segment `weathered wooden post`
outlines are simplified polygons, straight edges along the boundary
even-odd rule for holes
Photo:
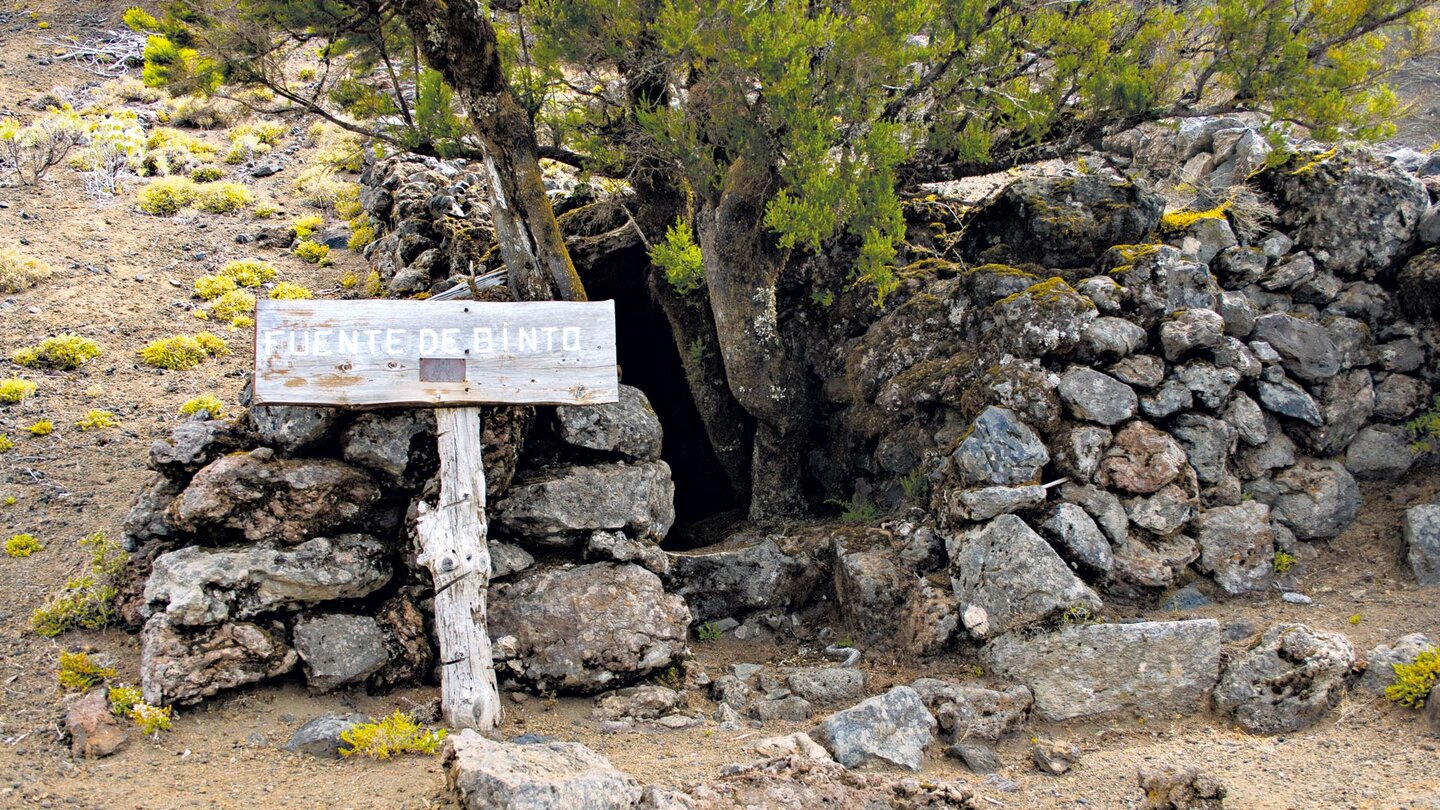
[[[484,731],[497,727],[501,714],[487,626],[486,598],[492,563],[487,545],[486,493],[481,451],[480,404],[595,404],[618,401],[613,302],[335,301],[263,300],[256,309],[254,401],[258,404],[357,407],[399,406],[436,408],[441,490],[436,506],[420,505],[416,531],[421,547],[420,562],[430,570],[434,581],[435,625],[440,644],[443,713],[449,726]]]

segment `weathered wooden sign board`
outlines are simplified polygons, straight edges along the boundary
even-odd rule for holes
[[[486,619],[491,560],[486,542],[485,485],[481,453],[479,404],[596,404],[619,401],[613,302],[540,302],[265,300],[256,305],[254,400],[257,404],[355,407],[404,406],[436,408],[441,487],[436,506],[420,503],[415,530],[422,551],[418,561],[431,571],[435,586],[434,611],[442,665],[442,711],[450,726],[488,731],[499,725],[501,712]]]
[[[447,407],[470,404],[593,404],[617,401],[614,302],[541,302],[264,300],[257,303],[255,331],[256,368],[254,394],[256,403],[294,405]]]

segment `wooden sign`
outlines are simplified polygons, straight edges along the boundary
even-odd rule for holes
[[[619,401],[613,302],[543,302],[262,300],[256,310],[254,400],[257,404],[368,407],[391,405],[436,408],[440,488],[436,504],[418,503],[414,531],[421,550],[417,560],[433,574],[435,630],[440,648],[442,712],[451,727],[489,731],[499,726],[502,714],[488,633],[486,598],[492,565],[487,543],[486,496],[482,458],[480,404],[596,404]]]
[[[261,300],[256,307],[254,400],[261,405],[286,405],[451,407],[475,404],[597,404],[618,401],[614,302],[518,302],[343,300]]]

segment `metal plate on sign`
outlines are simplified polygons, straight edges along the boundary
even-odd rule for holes
[[[464,358],[434,358],[422,357],[419,361],[419,379],[423,382],[464,382],[466,370]]]

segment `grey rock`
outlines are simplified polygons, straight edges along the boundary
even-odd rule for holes
[[[1117,313],[1121,310],[1125,296],[1125,290],[1115,280],[1105,276],[1093,276],[1082,280],[1075,285],[1077,292],[1093,301],[1101,312],[1109,314]]]
[[[1180,248],[1185,258],[1203,264],[1208,264],[1219,252],[1236,246],[1238,242],[1234,233],[1226,219],[1205,217],[1198,220],[1187,228],[1180,241]]]
[[[1299,420],[1315,427],[1320,427],[1324,424],[1318,405],[1311,395],[1290,380],[1283,379],[1276,383],[1262,381],[1256,384],[1260,402],[1265,408],[1273,413]]]
[[[494,506],[494,527],[502,534],[546,544],[547,539],[600,530],[627,530],[636,536],[663,539],[674,521],[674,487],[668,466],[663,460],[630,464],[611,464],[550,468],[533,477],[515,481],[508,493]]]
[[[1263,372],[1263,366],[1250,349],[1239,339],[1232,337],[1225,337],[1213,350],[1216,368],[1233,370],[1239,374],[1242,380],[1251,380],[1259,378]]]
[[[1373,413],[1375,397],[1369,371],[1358,369],[1336,376],[1325,385],[1318,402],[1322,423],[1319,427],[1294,426],[1291,434],[1297,434],[1309,451],[1318,456],[1329,456],[1341,454],[1368,421]]]
[[[684,699],[681,693],[666,687],[649,684],[620,689],[597,696],[591,715],[600,720],[620,720],[624,719],[651,720],[670,714],[683,705]]]
[[[618,403],[584,406],[560,406],[556,408],[556,419],[560,438],[573,445],[594,450],[616,452],[636,459],[649,460],[659,459],[663,438],[660,422],[644,393],[635,387],[620,385]]]
[[[687,600],[696,621],[704,622],[766,609],[788,609],[805,604],[824,579],[832,544],[829,536],[813,532],[788,536],[776,535],[767,537],[739,536],[732,538],[721,551],[702,550],[671,555],[673,577],[679,584],[676,592]]]
[[[997,754],[988,746],[978,743],[957,743],[946,749],[947,754],[962,761],[971,772],[982,775],[996,773],[1002,768],[1002,763]]]
[[[1006,687],[1003,691],[931,678],[920,678],[911,685],[936,718],[942,739],[960,742],[977,738],[993,742],[1024,728],[1034,698],[1027,687],[1018,685]]]
[[[383,543],[367,535],[343,535],[333,539],[317,538],[287,549],[254,546],[236,550],[207,549],[191,546],[161,555],[154,562],[144,593],[147,613],[164,612],[173,625],[213,625],[232,619],[249,619],[264,614],[340,599],[362,598],[377,590],[390,580],[389,550]]]
[[[1339,353],[1341,369],[1345,370],[1373,365],[1377,358],[1370,328],[1359,320],[1341,316],[1325,318],[1324,325]]]
[[[1220,294],[1216,309],[1222,317],[1225,333],[1241,339],[1248,337],[1253,331],[1256,316],[1248,298],[1238,292],[1226,291]]]
[[[342,734],[358,725],[366,723],[368,719],[363,715],[357,714],[344,715],[324,714],[311,719],[299,727],[283,747],[287,751],[294,753],[302,753],[322,758],[339,759],[341,748],[347,745],[341,738]]]
[[[1166,360],[1173,361],[1199,350],[1212,348],[1219,345],[1224,335],[1225,321],[1219,313],[1208,309],[1187,309],[1164,321],[1160,327],[1159,337]]]
[[[1221,368],[1201,360],[1193,360],[1173,369],[1173,376],[1183,383],[1194,395],[1196,400],[1211,411],[1218,412],[1224,408],[1234,388],[1241,381],[1241,372],[1232,368]]]
[[[1109,376],[1089,368],[1076,367],[1063,374],[1057,391],[1075,418],[1096,422],[1105,425],[1114,425],[1134,416],[1138,405],[1138,399],[1133,389]]]
[[[1415,462],[1415,455],[1411,448],[1411,437],[1403,427],[1388,425],[1372,425],[1363,428],[1349,445],[1345,454],[1345,467],[1356,479],[1393,481],[1403,476]]]
[[[491,557],[492,573],[492,579],[506,578],[535,566],[535,558],[528,552],[516,545],[494,540],[489,540],[488,545]]]
[[[1008,514],[1044,503],[1047,491],[1039,484],[1020,487],[997,486],[955,491],[949,499],[950,511],[961,520],[980,522],[988,520],[1001,514]]]
[[[1019,518],[1007,514],[988,524],[964,533],[948,543],[953,588],[962,611],[973,604],[988,613],[990,633],[997,635],[1045,621],[1077,605],[1094,613],[1100,610],[1100,597],[1073,574],[1051,547]]]
[[[1270,584],[1275,550],[1275,533],[1271,527],[1269,506],[1253,501],[1205,510],[1196,520],[1196,537],[1200,552],[1199,567],[1210,574],[1227,593],[1234,594],[1265,591]]]
[[[1033,691],[1036,713],[1053,722],[1125,712],[1159,715],[1173,712],[1187,714],[1200,710],[1220,674],[1220,626],[1212,619],[1186,621],[1084,625],[1028,640],[1005,636],[987,645],[984,652],[988,668],[998,677],[1023,683]]]
[[[1197,768],[1178,765],[1163,765],[1154,767],[1140,767],[1138,774],[1140,787],[1145,796],[1145,801],[1139,810],[1223,810],[1228,791],[1216,777]]]
[[[1086,326],[1097,317],[1097,309],[1093,303],[1062,282],[1040,282],[1020,293],[1001,299],[987,309],[979,324],[982,337],[992,341],[997,355],[1011,354],[1018,357],[1033,358],[1069,354],[1079,345]]]
[[[1406,550],[1406,559],[1421,586],[1440,585],[1440,505],[1426,504],[1408,508],[1402,522],[1402,533]]]
[[[263,445],[273,448],[283,455],[293,455],[315,444],[329,435],[343,414],[340,409],[323,407],[252,405],[248,412],[249,422]]]
[[[1109,374],[1127,385],[1148,389],[1156,387],[1164,380],[1165,364],[1160,358],[1153,355],[1136,355],[1120,360],[1108,369]]]
[[[1112,362],[1131,354],[1144,345],[1146,336],[1145,330],[1128,320],[1118,317],[1107,316],[1098,318],[1088,324],[1083,331],[1079,348],[1080,356],[1098,362]]]
[[[1214,600],[1205,594],[1197,585],[1192,583],[1176,591],[1165,598],[1160,604],[1160,609],[1166,612],[1174,613],[1191,611],[1214,604]]]
[[[1113,248],[1102,260],[1100,266],[1131,293],[1138,324],[1143,328],[1151,328],[1163,318],[1180,310],[1194,308],[1215,309],[1220,288],[1205,265],[1184,259],[1179,250],[1169,246],[1159,246],[1138,256],[1121,247]]]
[[[1270,233],[1261,241],[1261,249],[1266,256],[1272,259],[1278,259],[1290,252],[1294,245],[1294,241],[1286,234],[1277,230]]]
[[[897,686],[884,694],[867,699],[854,706],[831,715],[820,722],[811,736],[829,751],[836,761],[849,769],[885,762],[918,772],[922,765],[924,748],[932,741],[936,723],[918,694],[908,686]]]
[[[1278,624],[1267,630],[1255,647],[1229,663],[1214,693],[1217,711],[1233,716],[1244,729],[1259,733],[1276,733],[1307,728],[1322,718],[1344,695],[1346,679],[1356,658],[1349,641],[1339,634],[1317,631],[1300,624]]]
[[[1077,746],[1070,743],[1048,739],[1038,739],[1032,746],[1032,760],[1039,771],[1048,775],[1059,776],[1069,771],[1080,759],[1080,752]]]
[[[1242,393],[1236,393],[1224,413],[1223,418],[1234,430],[1237,437],[1248,445],[1255,446],[1264,444],[1269,438],[1270,434],[1264,413],[1259,405],[1248,396]]]
[[[1320,540],[1334,538],[1355,519],[1362,502],[1358,486],[1348,471],[1337,461],[1305,459],[1276,476],[1275,481],[1280,493],[1272,506],[1276,518],[1302,540]]]
[[[257,682],[292,671],[298,659],[296,652],[284,644],[276,633],[251,623],[235,622],[201,628],[186,628],[171,624],[165,614],[159,614],[146,621],[141,640],[141,687],[145,700],[153,705],[192,704],[223,690]]]
[[[1074,480],[1085,482],[1092,480],[1097,471],[1101,460],[1113,437],[1111,431],[1101,426],[1080,424],[1071,424],[1057,438],[1052,437],[1055,464],[1060,471]],[[1038,502],[1044,502],[1043,492]]]
[[[1402,373],[1411,373],[1420,369],[1425,360],[1425,352],[1421,344],[1413,338],[1405,338],[1385,343],[1376,348],[1376,358],[1382,368],[1388,371]]]
[[[294,646],[304,665],[307,682],[311,689],[322,692],[360,681],[381,669],[388,661],[384,635],[373,617],[342,614],[326,614],[297,620],[293,630]]]
[[[1105,576],[1113,566],[1113,556],[1110,544],[1095,522],[1083,508],[1071,503],[1062,502],[1055,505],[1041,528],[1063,558],[1071,562],[1092,575]]]
[[[747,712],[750,717],[763,723],[776,721],[796,723],[808,720],[813,714],[813,708],[809,701],[796,695],[787,695],[782,697],[760,699],[751,704]]]
[[[902,572],[898,554],[881,533],[863,531],[837,534],[834,539],[835,561],[833,579],[837,607],[842,620],[863,643],[870,644],[893,642],[898,636],[902,613],[897,609],[905,600],[914,578],[910,572]]]
[[[633,564],[600,563],[566,568],[537,568],[490,588],[490,630],[493,638],[513,637],[512,649],[503,652],[497,641],[496,667],[500,677],[538,688],[590,693],[601,691],[665,668],[685,650],[692,616],[680,596],[665,593],[656,575]]]
[[[1120,498],[1113,493],[1096,486],[1078,486],[1070,482],[1061,487],[1061,500],[1080,506],[1092,517],[1108,539],[1113,547],[1124,546],[1129,538],[1128,526],[1129,521]]]
[[[855,701],[864,696],[864,673],[856,669],[840,667],[808,667],[791,670],[786,677],[786,683],[793,693],[812,703],[825,704]]]
[[[1228,290],[1238,290],[1258,282],[1264,275],[1269,263],[1269,258],[1264,251],[1251,247],[1243,247],[1237,246],[1221,251],[1210,264],[1221,285]]]
[[[588,561],[632,562],[645,568],[662,577],[668,576],[670,572],[670,559],[653,541],[632,539],[622,532],[597,531],[590,534],[583,549],[583,556]]]
[[[608,759],[577,742],[547,742],[524,745],[489,740],[473,730],[465,729],[448,737],[443,744],[441,758],[450,784],[466,810],[635,810],[642,796],[642,788],[634,778],[614,768]]]
[[[1195,515],[1195,499],[1179,485],[1169,484],[1151,495],[1125,499],[1125,510],[1132,524],[1162,537],[1168,537],[1182,530]]]
[[[1322,382],[1335,375],[1340,369],[1339,356],[1334,344],[1326,330],[1319,324],[1279,313],[1273,313],[1257,318],[1253,334],[1258,339],[1266,342],[1278,352],[1286,369],[1299,379],[1311,382]]]
[[[1375,695],[1383,695],[1385,691],[1395,680],[1395,665],[1413,664],[1421,653],[1438,646],[1433,639],[1421,633],[1412,633],[1400,637],[1393,645],[1378,645],[1366,654],[1367,669],[1357,683],[1356,687]]]
[[[168,509],[182,491],[183,485],[162,474],[156,474],[145,484],[137,495],[123,523],[125,542],[128,550],[133,550],[139,544],[152,539],[169,537],[173,530],[167,518]]]
[[[1429,401],[1429,387],[1413,377],[1398,373],[1393,373],[1386,376],[1375,388],[1375,408],[1374,415],[1380,418],[1395,421],[1407,420]]]
[[[246,445],[248,436],[228,422],[198,417],[183,420],[173,428],[167,437],[154,441],[149,452],[149,467],[176,480],[185,478],[219,458]]]
[[[344,460],[380,473],[395,486],[414,490],[438,468],[434,414],[427,410],[365,411],[341,435],[340,443]]]
[[[1312,605],[1314,602],[1312,598],[1304,594],[1296,592],[1286,592],[1282,594],[1282,601],[1292,604],[1307,605]]]
[[[1227,460],[1236,447],[1238,436],[1228,422],[1194,413],[1178,417],[1170,432],[1180,443],[1185,450],[1190,464],[1202,484],[1215,484],[1223,479],[1227,471]]]
[[[1310,280],[1315,274],[1316,270],[1314,261],[1308,254],[1301,252],[1276,263],[1260,281],[1260,285],[1267,290],[1274,291],[1293,288]]]
[[[899,636],[899,645],[902,650],[916,656],[936,656],[944,652],[960,624],[959,608],[949,582],[938,576],[917,579],[902,606]]]
[[[1194,404],[1194,396],[1189,387],[1178,379],[1167,379],[1157,390],[1139,399],[1139,409],[1144,415],[1152,419],[1164,419],[1191,408]]]
[[[973,485],[1014,485],[1031,483],[1051,458],[1041,438],[1011,410],[990,405],[976,418],[969,433],[956,447],[950,455],[961,480]]]

